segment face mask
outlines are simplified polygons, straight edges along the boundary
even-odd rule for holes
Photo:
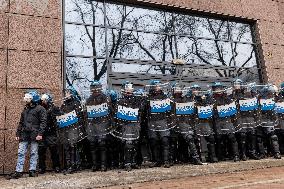
[[[45,94],[43,94],[41,98],[41,101],[45,104],[47,104],[49,99],[49,96]]]
[[[32,95],[31,95],[27,93],[27,95],[26,93],[24,97],[24,101],[26,104],[30,104],[31,103],[33,98]]]
[[[240,84],[236,84],[235,83],[234,88],[238,90],[241,89],[241,85]]]

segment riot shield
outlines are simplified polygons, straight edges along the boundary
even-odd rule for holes
[[[111,120],[111,114],[110,99],[108,95],[104,92],[99,94],[93,93],[93,91],[85,91],[83,96],[84,102],[84,107],[85,117],[86,121],[85,128],[87,135],[88,140],[93,141],[97,138],[102,138],[106,137],[106,135],[110,133],[112,129]]]
[[[141,104],[139,100],[139,96],[135,95],[127,99],[128,100],[123,99],[123,95],[120,95],[120,98],[118,99],[114,114],[116,126],[112,133],[113,136],[122,140],[135,140],[139,139],[140,135],[141,125],[141,110],[140,108]],[[130,103],[126,101],[128,101],[133,101]],[[128,105],[132,103],[132,106]],[[134,107],[133,104],[137,104]]]
[[[68,99],[67,101],[64,97],[63,102],[63,103],[60,108],[61,112],[62,115],[56,117],[58,129],[58,133],[59,139],[62,144],[69,144],[73,145],[82,140],[86,137],[86,135],[84,127],[84,118],[82,106],[78,100],[72,99]]]
[[[212,91],[210,90],[199,90],[194,93],[196,101],[197,119],[195,126],[195,131],[198,136],[208,136],[214,134],[213,127],[213,110]]]

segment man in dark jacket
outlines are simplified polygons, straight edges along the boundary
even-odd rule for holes
[[[59,171],[60,173],[60,164],[58,150],[57,141],[58,143],[56,115],[57,116],[61,115],[60,114],[60,109],[56,106],[53,103],[53,99],[51,95],[49,94],[43,94],[41,97],[41,105],[46,109],[47,113],[47,125],[43,135],[43,139],[39,144],[39,173],[41,174],[45,173],[46,169],[46,163],[45,165],[46,157],[46,152],[48,148],[50,151],[53,167],[54,171],[58,173]]]
[[[18,127],[16,135],[16,139],[19,140],[18,157],[16,169],[15,173],[11,174],[8,179],[17,179],[22,177],[22,173],[24,168],[25,155],[30,144],[30,160],[29,177],[36,177],[36,170],[38,158],[38,141],[42,140],[42,136],[44,132],[46,126],[47,116],[45,108],[39,105],[40,97],[37,91],[32,91],[25,94],[24,101],[27,103],[21,115],[20,121]]]

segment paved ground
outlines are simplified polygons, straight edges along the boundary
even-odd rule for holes
[[[175,179],[163,181],[145,182],[144,183],[130,184],[121,186],[107,187],[110,189],[160,189],[164,188],[171,189],[177,188],[194,189],[280,189],[284,188],[284,167],[278,167],[274,168],[269,168],[260,170],[246,171],[231,173],[218,174],[203,176],[192,177],[188,177],[180,179]]]
[[[20,189],[24,188],[31,189],[65,189],[74,188],[78,189],[103,188],[109,188],[114,189],[123,188],[127,189],[132,188],[144,189],[145,188],[157,189],[164,188],[215,188],[223,189],[230,188],[253,188],[257,189],[261,188],[284,188],[284,158],[280,160],[268,159],[257,161],[250,161],[234,163],[235,162],[223,162],[215,164],[211,164],[198,166],[189,165],[181,166],[174,166],[169,169],[163,168],[152,168],[136,170],[131,172],[120,171],[94,172],[86,171],[70,175],[56,174],[48,174],[34,178],[23,178],[16,180],[5,180],[2,176],[0,179],[0,188],[7,189],[11,188]]]

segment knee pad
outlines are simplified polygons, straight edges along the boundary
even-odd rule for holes
[[[214,144],[215,143],[215,139],[213,135],[209,135],[211,136],[206,137],[207,142],[211,144]]]
[[[130,140],[125,142],[125,146],[127,149],[131,149],[134,148],[134,144],[133,141]]]
[[[162,141],[163,146],[169,146],[169,141],[168,137],[162,137],[161,141]]]
[[[235,134],[230,134],[229,133],[228,138],[231,142],[236,142],[236,139]]]
[[[256,135],[256,129],[250,129],[248,132],[249,135]]]
[[[216,135],[215,139],[218,141],[221,141],[223,139],[223,135],[218,135],[220,134]]]
[[[158,140],[156,139],[151,138],[153,139],[149,139],[149,144],[152,146],[156,146],[158,142]]]
[[[240,142],[243,144],[247,143],[246,142],[246,133],[241,133],[240,136]]]
[[[262,143],[263,141],[261,137],[257,137],[256,139],[257,143]]]
[[[239,135],[241,139],[247,138],[246,137],[247,134],[245,132],[241,132]]]
[[[188,136],[187,134],[185,138],[186,142],[193,142],[194,140],[194,136],[190,134],[188,134]]]
[[[278,141],[278,139],[277,135],[272,135],[271,138],[272,141]]]
[[[106,144],[106,140],[103,139],[99,141],[99,146],[101,147],[105,147],[107,143]]]

